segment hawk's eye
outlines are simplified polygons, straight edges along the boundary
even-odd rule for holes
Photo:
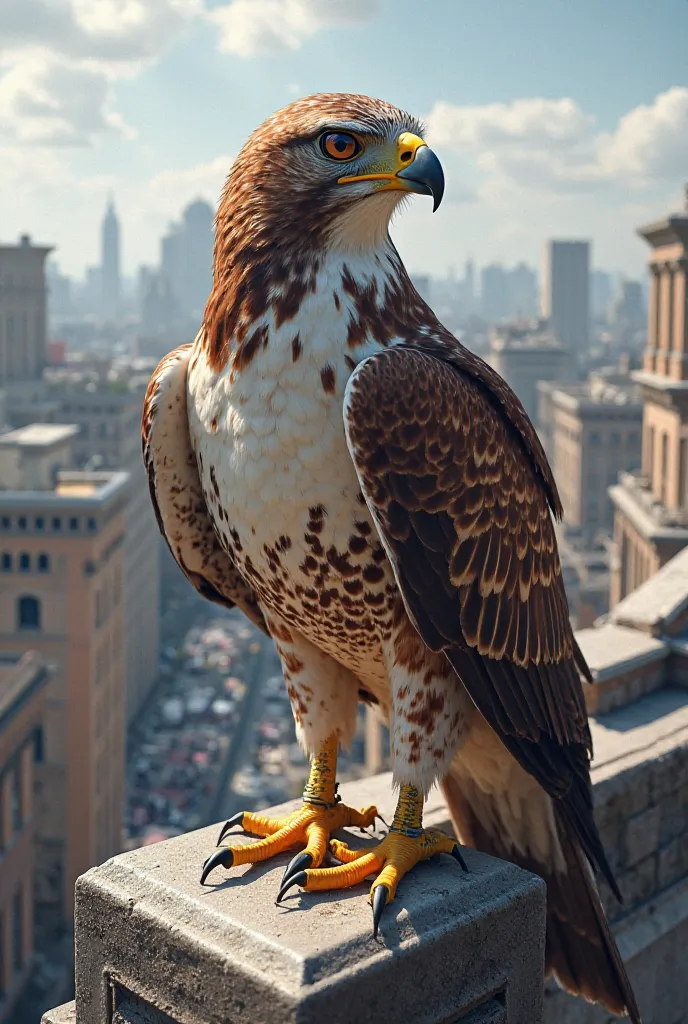
[[[349,160],[358,155],[362,150],[362,146],[354,136],[348,133],[340,132],[327,132],[320,137],[320,147],[325,156],[335,160],[342,161]]]

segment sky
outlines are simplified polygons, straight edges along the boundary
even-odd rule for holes
[[[248,135],[267,115],[299,96],[322,91],[361,92],[380,97],[425,118],[429,140],[444,165],[447,183],[444,202],[434,217],[424,197],[417,197],[391,232],[410,271],[443,275],[466,261],[539,264],[546,237],[591,239],[594,265],[635,277],[643,275],[647,252],[635,228],[683,207],[683,186],[688,180],[688,0],[390,0],[20,0],[0,0],[0,241],[10,242],[26,231],[38,242],[54,245],[61,270],[79,276],[99,259],[99,230],[108,195],[113,194],[121,223],[123,267],[130,274],[142,263],[158,263],[160,236],[186,203],[199,196],[215,203],[233,159]]]

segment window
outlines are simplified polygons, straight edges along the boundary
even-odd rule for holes
[[[62,521],[60,517],[52,517],[52,529],[56,531],[60,531],[62,527]]]
[[[11,521],[10,517],[6,516],[2,516],[1,521],[0,519],[0,524],[3,530],[9,530],[11,526]]]
[[[91,517],[88,518],[88,523],[87,523],[89,531],[94,532],[96,529],[96,522],[95,518]]]
[[[33,740],[33,751],[34,763],[38,764],[42,764],[44,760],[44,736],[42,727],[40,726],[35,729]]]
[[[29,572],[31,567],[31,561],[30,556],[27,552],[22,552],[19,556],[19,572]]]
[[[27,530],[27,520],[25,516],[19,516],[17,521],[17,525],[20,530]]]
[[[48,554],[42,553],[38,555],[37,565],[38,563],[38,571],[45,573],[50,571],[50,560]]]
[[[40,629],[41,625],[41,610],[40,601],[36,598],[32,596],[26,596],[19,599],[18,604],[18,627],[21,629]]]
[[[77,531],[79,528],[79,521],[78,517],[71,517],[69,521],[69,529],[72,531]]]
[[[12,960],[13,970],[16,974],[21,968],[23,963],[23,904],[21,887],[18,887],[12,901]]]
[[[589,436],[589,440],[591,445],[599,445],[600,441],[600,436],[598,432],[591,432]]]
[[[2,556],[0,564],[1,566],[2,572],[12,572],[12,554],[5,552]]]
[[[35,522],[35,527],[38,532],[44,530],[45,522],[44,517],[36,517]]]

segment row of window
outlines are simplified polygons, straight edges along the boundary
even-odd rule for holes
[[[24,532],[29,531],[44,532],[49,526],[52,531],[58,533],[66,526],[70,532],[77,532],[84,528],[81,517],[69,517],[65,520],[59,516],[52,516],[49,520],[42,516],[37,516],[32,520],[24,514],[14,518],[3,514],[0,518],[0,530],[5,531],[16,530]],[[96,532],[97,524],[95,517],[87,517],[86,522],[86,529],[91,532]]]
[[[38,554],[35,559],[35,565],[31,554],[24,552],[15,557],[12,553],[3,552],[0,557],[0,570],[4,573],[10,573],[16,570],[23,573],[28,573],[32,571],[36,571],[40,573],[46,573],[50,572],[51,564],[49,555],[45,553]]]

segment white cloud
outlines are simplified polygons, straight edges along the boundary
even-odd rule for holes
[[[371,20],[380,8],[380,0],[233,0],[229,4],[214,9],[208,16],[220,29],[220,50],[245,57],[261,54],[273,55],[299,49],[306,40],[320,31],[331,28],[354,26]]]
[[[189,20],[203,13],[202,0],[0,0],[0,52],[23,50],[37,46],[49,48],[72,58],[116,64],[147,61],[158,56]]]
[[[116,131],[130,138],[134,134],[110,108],[109,86],[106,77],[98,70],[74,64],[47,51],[33,51],[8,71],[0,80],[0,136],[23,143],[59,146],[89,144],[96,136],[109,131]]]
[[[445,146],[477,167],[483,176],[481,194],[485,197],[505,195],[515,188],[534,191],[569,192],[594,191],[611,184],[639,189],[684,173],[688,162],[688,87],[675,87],[656,97],[652,104],[637,107],[624,116],[612,132],[601,132],[596,129],[594,118],[585,114],[572,99],[521,99],[505,104],[490,104],[480,107],[462,107],[443,102],[436,103],[429,116],[430,135],[437,145]]]

